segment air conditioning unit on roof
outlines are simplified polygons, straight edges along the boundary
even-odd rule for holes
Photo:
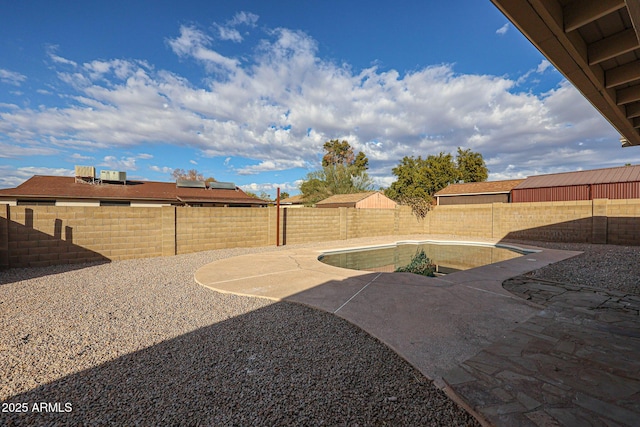
[[[100,179],[103,181],[113,181],[126,182],[126,172],[107,170],[104,170],[100,171]]]
[[[75,168],[75,176],[81,178],[95,178],[95,167],[91,166],[84,166],[76,165]]]

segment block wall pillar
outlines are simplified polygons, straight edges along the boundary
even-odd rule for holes
[[[176,206],[168,206],[166,207],[161,207],[162,211],[162,256],[172,256],[177,254],[177,243],[178,237],[176,231]]]
[[[10,267],[9,258],[9,232],[10,210],[10,206],[7,204],[3,205],[0,205],[2,207],[0,210],[0,269],[8,268]]]
[[[608,220],[607,213],[608,199],[594,199],[592,202],[592,236],[591,243],[596,244],[607,244],[608,228]]]
[[[345,240],[349,238],[348,229],[348,225],[349,227],[348,221],[347,208],[345,207],[340,207],[339,209],[338,207],[339,213],[340,240]]]

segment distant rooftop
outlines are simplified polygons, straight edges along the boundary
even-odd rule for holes
[[[376,193],[374,190],[370,192],[357,193],[347,194],[340,194],[331,196],[316,203],[316,205],[328,204],[341,203],[356,203]]]
[[[443,189],[434,194],[434,196],[472,195],[479,194],[493,194],[508,193],[525,180],[522,179],[512,180],[492,181],[465,183],[451,184]]]
[[[119,184],[100,184],[78,181],[73,177],[35,175],[17,187],[13,188],[0,190],[0,198],[14,197],[38,199],[87,199],[120,200],[158,201],[174,203],[186,202],[193,203],[216,203],[262,205],[266,204],[266,202],[248,195],[234,185],[232,190],[226,182],[228,188],[204,188],[180,187],[174,182],[138,181],[129,181]]]
[[[634,166],[629,166],[579,171],[533,176],[529,177],[516,187],[518,189],[581,185],[630,182],[640,182],[640,165]]]
[[[280,203],[285,204],[300,204],[304,203],[303,196],[304,195],[297,195],[282,199],[280,201]]]

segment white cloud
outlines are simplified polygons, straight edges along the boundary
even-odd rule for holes
[[[97,165],[102,166],[107,168],[109,170],[120,170],[124,171],[129,170],[137,170],[136,163],[136,159],[132,157],[124,158],[119,159],[114,156],[105,156],[102,162]]]
[[[507,33],[507,32],[509,28],[509,23],[505,23],[503,26],[496,30],[496,34],[501,35],[501,36]]]
[[[70,156],[70,157],[72,161],[84,161],[93,160],[94,158],[95,157],[83,155],[79,153],[75,153]]]
[[[64,65],[68,65],[72,67],[77,67],[77,63],[71,60],[62,57],[56,54],[57,51],[59,47],[58,45],[51,45],[47,46],[47,53],[49,58],[55,63]]]
[[[241,168],[234,170],[240,175],[248,175],[257,174],[262,172],[273,171],[278,171],[295,168],[303,168],[308,166],[308,163],[302,160],[296,160],[292,161],[284,160],[280,161],[276,160],[267,160],[255,165],[251,165]]]
[[[102,161],[98,166],[102,166],[110,169],[111,170],[129,171],[133,171],[137,170],[137,166],[136,162],[138,159],[147,160],[153,158],[153,156],[145,153],[134,156],[124,157],[119,158],[119,159],[114,156],[105,156]],[[152,170],[156,170],[152,165],[151,168]]]
[[[35,175],[54,176],[74,176],[75,171],[70,169],[64,168],[34,167],[24,167],[14,168],[8,165],[0,165],[0,188],[11,188],[16,187]]]
[[[193,160],[190,160],[189,162],[194,165],[197,165],[198,164],[197,161]]]
[[[236,27],[243,25],[251,27],[255,27],[260,16],[246,12],[238,12],[234,17],[223,25],[218,24],[214,24],[214,26],[217,30],[219,39],[238,43],[243,41],[244,39],[240,32]]]
[[[242,42],[243,38],[240,33],[237,29],[223,26],[217,26],[218,31],[218,35],[221,40],[227,40],[235,42]]]
[[[545,59],[544,61],[543,59],[537,67],[536,72],[541,74],[542,73],[552,66],[550,62],[549,61]]]
[[[25,75],[15,72],[0,68],[0,82],[16,86],[20,86],[27,78]]]
[[[190,26],[181,26],[180,31],[180,37],[173,39],[168,39],[168,43],[172,50],[180,57],[191,57],[204,63],[210,71],[214,71],[219,69],[228,70],[234,70],[238,65],[238,61],[224,56],[215,51],[208,48],[211,44],[212,38],[194,27]]]
[[[360,71],[319,58],[317,42],[302,32],[279,29],[271,31],[242,69],[237,62],[209,49],[213,39],[198,29],[182,26],[178,38],[167,41],[179,57],[200,62],[206,69],[215,64],[218,74],[202,87],[182,76],[158,69],[143,61],[119,60],[90,61],[70,73],[60,73],[58,77],[68,85],[68,105],[33,108],[13,106],[0,111],[0,152],[45,154],[57,149],[84,151],[130,149],[158,143],[198,149],[200,155],[227,157],[252,158],[257,164],[236,169],[236,173],[249,174],[316,165],[324,142],[330,139],[347,139],[355,149],[364,151],[370,159],[371,175],[383,187],[389,184],[392,169],[403,156],[454,152],[459,145],[483,153],[493,176],[516,176],[523,170],[545,172],[561,164],[569,170],[594,164],[640,162],[640,153],[625,151],[615,155],[603,153],[619,145],[617,133],[570,84],[565,82],[547,93],[535,94],[519,87],[519,81],[502,76],[459,74],[448,64],[423,68],[403,75],[394,70],[381,71],[374,67]],[[118,154],[104,157],[103,165],[120,170],[135,170],[138,157]],[[543,60],[534,70],[544,71],[548,67]]]
[[[151,165],[153,166],[149,166],[149,169],[155,172],[157,172],[165,174],[170,174],[173,172],[174,168],[164,166],[164,167],[157,166],[155,165]]]
[[[261,192],[266,192],[270,194],[275,195],[277,188],[280,188],[281,192],[297,192],[299,188],[297,183],[292,183],[287,182],[283,183],[252,183],[244,185],[238,186],[244,191],[248,191],[259,194]]]
[[[259,19],[258,15],[248,12],[241,11],[237,13],[232,19],[232,20],[228,22],[228,25],[235,26],[243,24],[251,27],[255,27]]]
[[[39,144],[27,145],[18,146],[20,145],[14,145],[9,142],[4,142],[0,140],[0,158],[14,158],[34,156],[52,156],[58,154],[59,150]]]

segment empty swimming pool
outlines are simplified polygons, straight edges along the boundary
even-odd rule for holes
[[[490,264],[515,258],[533,252],[506,245],[494,245],[478,243],[454,242],[440,242],[430,241],[426,242],[401,242],[391,245],[325,252],[317,258],[325,264],[350,269],[383,272],[393,272],[396,268],[408,265],[417,251],[423,250],[436,267],[436,274],[446,274]]]

